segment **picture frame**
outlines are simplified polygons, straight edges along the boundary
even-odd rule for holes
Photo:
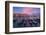
[[[5,32],[6,34],[16,34],[16,33],[30,33],[30,32],[33,33],[33,32],[44,32],[45,31],[45,3],[36,3],[36,2],[5,1]],[[33,23],[31,25],[30,24],[28,25],[29,22],[27,21],[28,22],[27,25],[24,25],[24,23],[22,24],[22,26],[17,26],[16,24],[13,24],[15,22],[13,18],[14,18],[14,12],[16,16],[16,13],[18,13],[19,12],[20,13],[21,12],[21,16],[23,14],[23,15],[26,14],[27,15],[27,14],[30,15],[30,13],[34,14],[34,15],[37,15],[37,16],[39,17],[39,19],[35,21],[32,22],[37,23],[37,24],[35,24],[33,25]],[[19,18],[19,21],[20,21],[20,18]],[[20,22],[17,21],[18,23]],[[18,15],[20,15],[19,13]],[[39,20],[39,22],[37,22]],[[39,25],[38,23],[40,23]],[[32,7],[30,8],[30,7]],[[24,9],[22,10],[22,9]],[[11,13],[11,12],[13,12]],[[16,19],[16,17],[15,18]],[[34,18],[33,19],[34,20]],[[37,11],[37,12],[36,12]],[[36,13],[35,13],[36,12]],[[24,13],[24,14],[23,13]],[[34,14],[35,13],[35,14]],[[39,15],[39,16],[38,16]],[[34,17],[34,16],[33,16]],[[18,18],[17,18],[18,19]],[[39,19],[40,19],[40,20]],[[25,21],[25,20],[24,20]],[[30,26],[29,25],[30,25]]]

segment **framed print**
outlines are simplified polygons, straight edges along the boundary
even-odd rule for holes
[[[23,33],[36,32],[44,32],[45,30],[45,4],[43,3],[30,2],[26,2],[14,1],[5,1],[5,33],[8,34]]]

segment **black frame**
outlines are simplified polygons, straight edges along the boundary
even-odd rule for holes
[[[26,2],[14,1],[5,1],[5,34],[11,34],[22,33],[28,33],[32,32],[30,33],[35,32],[44,32],[45,30],[45,3],[41,3],[31,2]],[[9,32],[9,3],[17,3],[28,4],[34,4],[39,5],[43,5],[43,11],[44,9],[43,15],[44,13],[43,20],[44,18],[43,24],[44,22],[43,26],[44,26],[43,30],[35,31],[28,31],[16,32]]]

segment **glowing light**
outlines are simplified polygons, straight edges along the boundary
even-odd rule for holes
[[[32,8],[26,7],[24,8],[22,13],[25,14],[26,14],[30,15],[32,11]]]

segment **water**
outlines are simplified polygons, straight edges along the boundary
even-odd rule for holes
[[[17,17],[13,17],[13,28],[17,28],[24,27],[40,27],[40,18],[35,18],[37,17],[33,18],[35,17],[30,17],[30,19],[28,15],[28,17],[24,17],[18,16]]]

